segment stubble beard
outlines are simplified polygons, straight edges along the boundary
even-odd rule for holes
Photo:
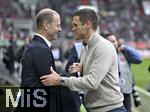
[[[75,40],[82,40],[82,36],[80,35],[75,35]]]

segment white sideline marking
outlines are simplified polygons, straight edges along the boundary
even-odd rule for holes
[[[138,91],[149,97],[150,97],[150,93],[143,89],[138,86],[135,86]]]

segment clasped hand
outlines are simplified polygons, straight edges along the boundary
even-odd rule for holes
[[[58,73],[54,71],[52,67],[50,67],[51,73],[51,74],[41,76],[40,78],[43,85],[44,84],[45,86],[49,86],[60,85],[60,82],[62,78]]]
[[[44,84],[46,86],[51,86],[60,85],[60,83],[62,79],[62,78],[56,71],[55,72],[51,66],[50,68],[51,74],[44,75],[40,77],[42,84]],[[80,63],[73,63],[73,65],[69,67],[69,71],[70,73],[81,72],[82,68],[82,64]]]
[[[72,63],[74,64],[70,66],[68,70],[70,73],[73,73],[80,72],[81,74],[82,70],[82,64],[80,63]]]

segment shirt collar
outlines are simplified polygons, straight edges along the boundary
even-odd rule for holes
[[[45,37],[38,33],[36,33],[34,34],[40,37],[45,41],[49,48],[51,47],[51,42]]]
[[[90,37],[88,41],[90,41],[91,40],[92,36],[96,34],[96,32],[94,32]]]
[[[87,43],[88,47],[92,47],[91,46],[95,45],[96,41],[98,41],[99,35],[100,34],[94,33],[93,33]]]

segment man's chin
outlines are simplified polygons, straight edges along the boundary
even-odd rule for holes
[[[59,37],[55,37],[54,40],[57,40],[58,38]]]
[[[53,40],[57,40],[58,38],[57,34],[56,36],[54,36]]]

